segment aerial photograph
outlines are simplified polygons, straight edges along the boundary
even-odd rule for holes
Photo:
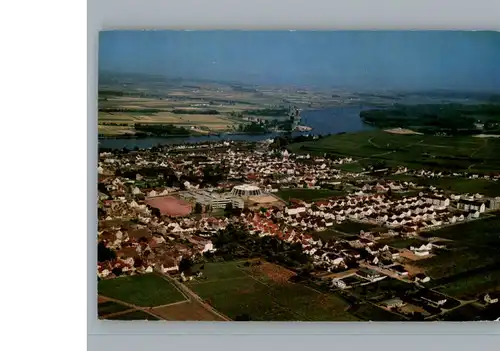
[[[120,30],[100,32],[98,84],[97,285],[97,315],[100,320],[196,321],[264,321],[325,322],[500,321],[500,32],[464,31],[355,31]]]

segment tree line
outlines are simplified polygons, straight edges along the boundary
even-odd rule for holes
[[[213,109],[207,110],[187,109],[175,109],[171,111],[171,112],[175,114],[188,114],[207,115],[218,115],[221,113],[218,111]]]
[[[158,136],[169,135],[189,135],[190,131],[184,127],[180,127],[169,124],[146,124],[136,123],[133,128],[137,131],[143,132]]]
[[[360,113],[361,119],[366,123],[372,124],[381,128],[404,127],[415,129],[428,134],[432,134],[438,131],[444,131],[451,135],[468,135],[477,133],[481,129],[498,129],[498,122],[500,122],[500,105],[494,104],[466,105],[458,104],[426,104],[422,105],[396,105],[392,108],[367,110]],[[485,124],[482,128],[477,126],[477,123],[484,120]]]

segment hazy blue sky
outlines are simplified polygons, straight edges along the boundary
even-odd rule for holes
[[[275,31],[267,32],[243,31],[115,31],[101,33],[99,53],[100,69],[121,72],[152,73],[174,77],[231,80],[254,84],[281,84],[331,86],[359,89],[417,89],[500,90],[500,33],[490,32],[334,32]]]

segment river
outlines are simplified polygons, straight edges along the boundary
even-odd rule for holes
[[[363,123],[359,116],[361,111],[370,107],[356,106],[345,106],[313,110],[303,110],[301,113],[302,120],[301,124],[311,127],[313,131],[307,132],[294,132],[293,135],[308,134],[308,133],[318,135],[335,134],[343,132],[356,132],[373,129],[374,128]],[[153,146],[186,143],[194,143],[208,141],[230,140],[241,141],[259,141],[275,137],[280,133],[270,133],[268,134],[255,135],[241,134],[227,134],[219,136],[200,136],[160,138],[162,137],[131,138],[99,139],[99,148],[120,149],[125,147],[129,149],[137,148],[149,148]]]

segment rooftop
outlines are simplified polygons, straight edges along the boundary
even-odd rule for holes
[[[254,185],[244,184],[240,185],[238,185],[234,187],[234,189],[244,191],[256,191],[260,190],[260,188]]]

